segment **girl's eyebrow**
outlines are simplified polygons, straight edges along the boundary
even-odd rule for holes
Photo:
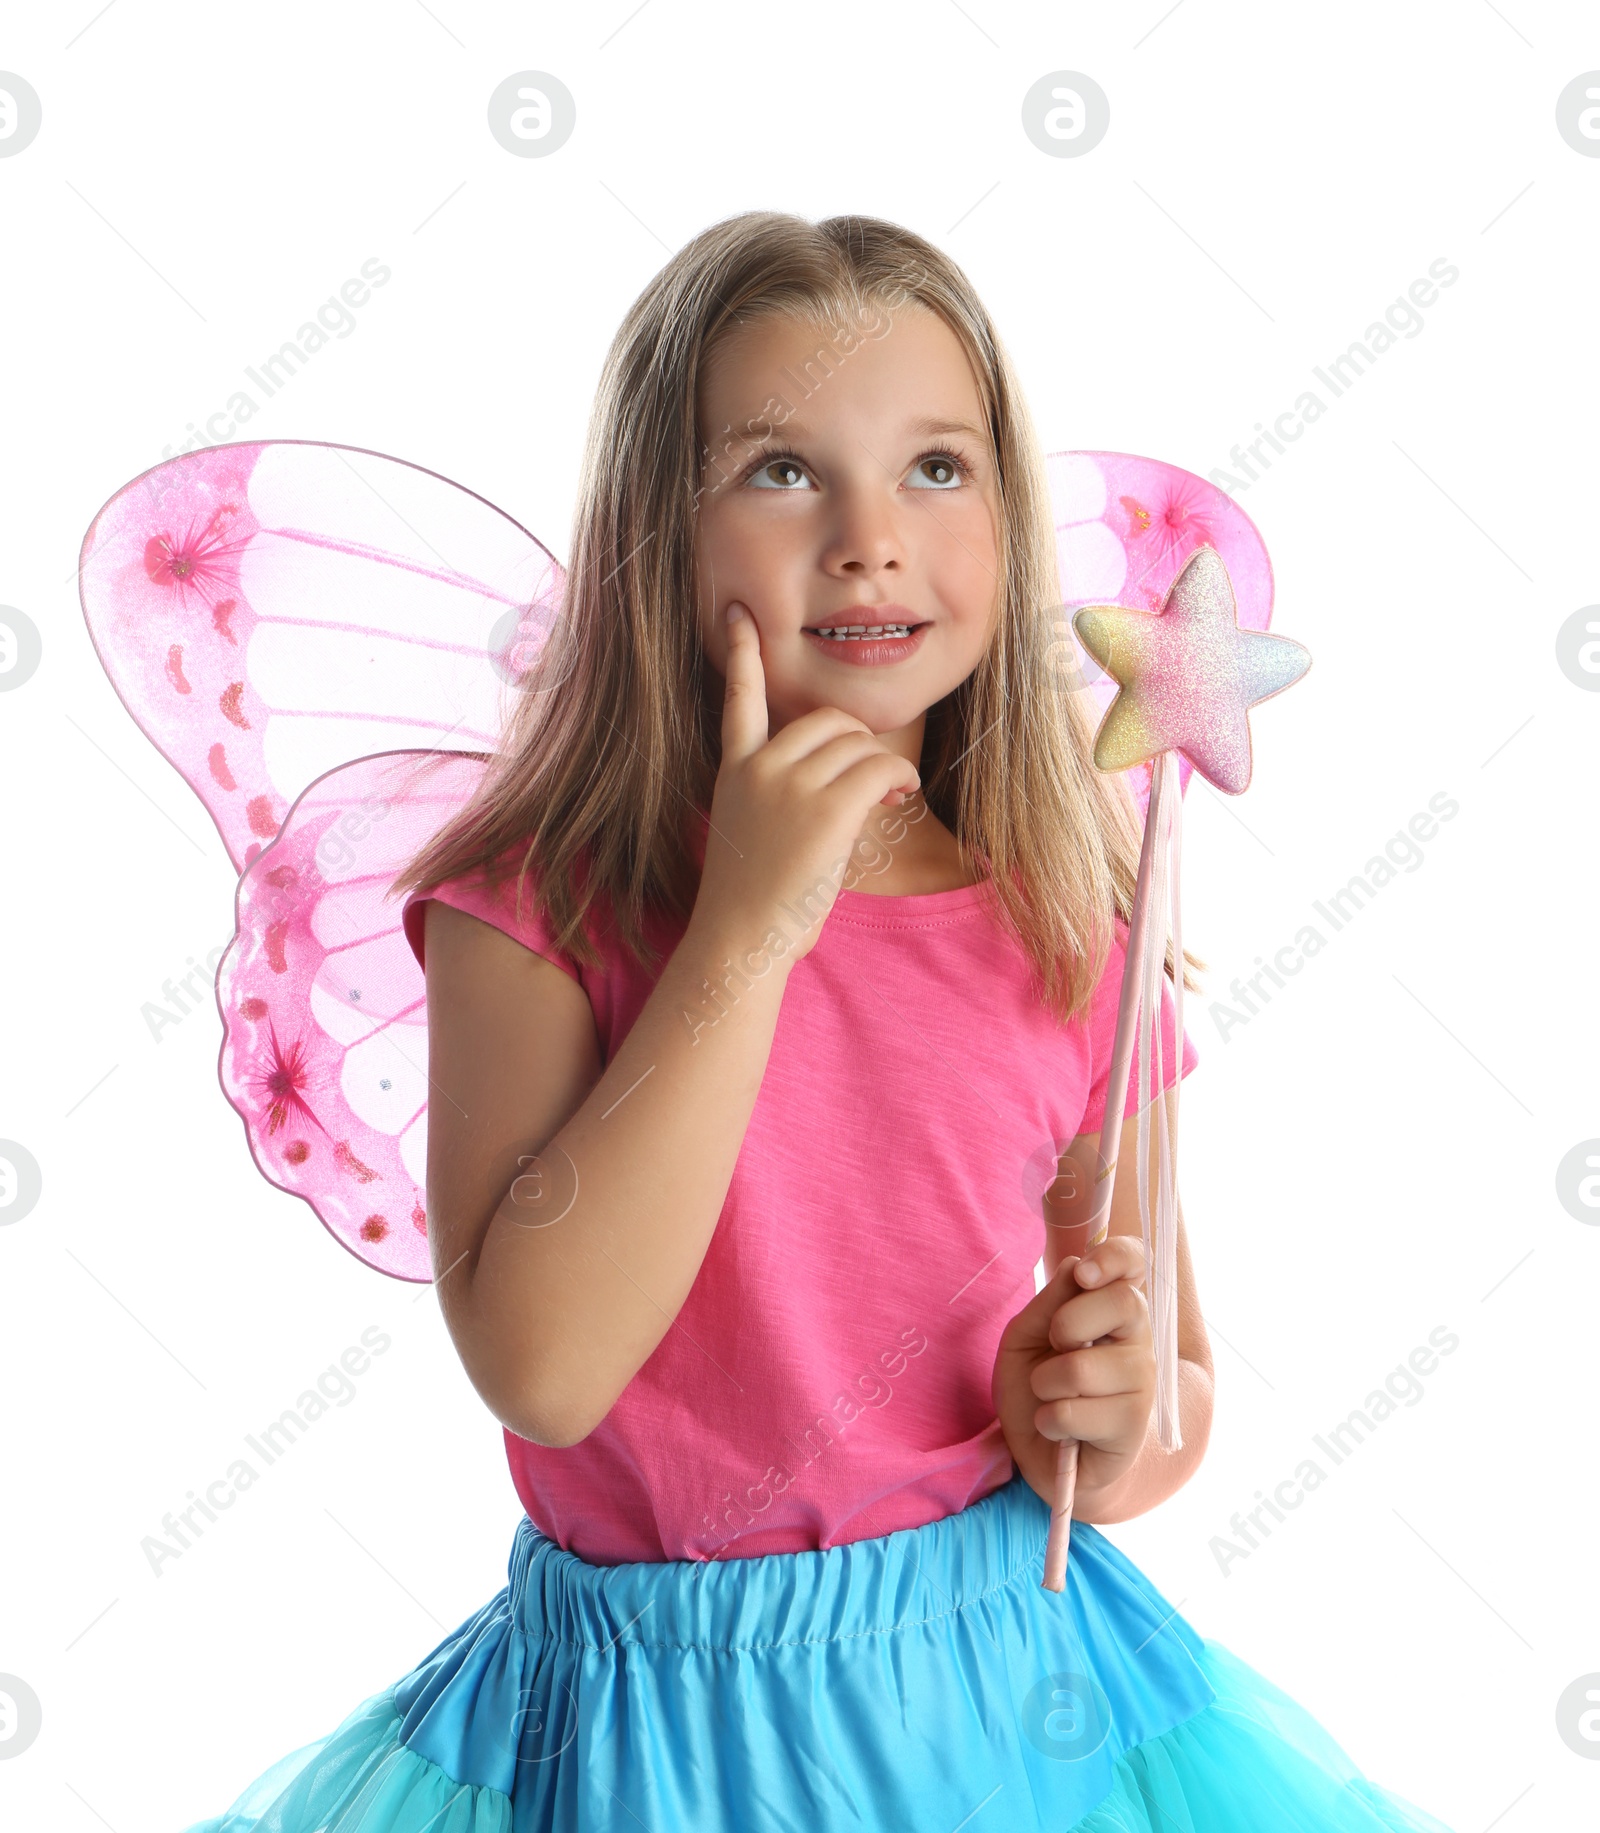
[[[933,436],[960,433],[979,440],[985,439],[985,433],[967,421],[928,416],[919,416],[904,423],[906,432],[914,435]],[[777,427],[769,427],[767,432],[761,435],[752,435],[753,439],[791,434],[804,438],[809,431],[804,422],[796,416],[789,416]]]
[[[905,423],[908,431],[916,434],[933,435],[961,433],[980,440],[985,436],[978,428],[964,421],[922,416]]]

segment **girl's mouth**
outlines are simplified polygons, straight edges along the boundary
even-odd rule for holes
[[[879,665],[899,661],[915,653],[929,624],[922,622],[878,625],[849,624],[805,629],[803,633],[815,647],[841,662],[857,665]]]

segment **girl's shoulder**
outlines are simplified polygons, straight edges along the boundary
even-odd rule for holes
[[[425,905],[433,899],[485,921],[533,951],[550,959],[576,980],[583,981],[587,973],[574,954],[558,945],[555,924],[545,907],[537,863],[524,860],[525,844],[516,841],[491,859],[428,888],[412,891],[402,903],[401,918],[406,937],[419,964],[424,966]],[[604,961],[610,929],[607,900],[602,890],[585,916],[584,933]]]

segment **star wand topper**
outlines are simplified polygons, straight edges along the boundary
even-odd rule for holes
[[[1137,1125],[1138,1187],[1147,1292],[1151,1305],[1157,1368],[1155,1409],[1159,1441],[1168,1452],[1181,1447],[1177,1391],[1176,1192],[1175,1178],[1177,1079],[1173,1086],[1173,1125],[1169,1136],[1160,1022],[1161,978],[1170,948],[1175,968],[1175,1036],[1181,1056],[1183,975],[1179,888],[1182,795],[1178,755],[1214,787],[1240,795],[1251,780],[1252,752],[1247,710],[1297,682],[1311,665],[1310,653],[1294,640],[1239,626],[1232,581],[1217,548],[1201,544],[1183,565],[1156,614],[1118,605],[1083,605],[1071,620],[1082,646],[1119,687],[1096,733],[1092,761],[1109,773],[1150,762],[1151,784],[1132,906],[1087,1241],[1096,1246],[1106,1235],[1137,1020],[1140,1064],[1155,1066],[1156,1101],[1141,1094]],[[1064,1587],[1080,1444],[1069,1437],[1060,1441],[1042,1587],[1059,1593]],[[1153,1222],[1148,1182],[1150,1106],[1156,1108],[1158,1161]]]

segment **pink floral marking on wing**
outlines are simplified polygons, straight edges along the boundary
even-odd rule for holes
[[[1149,483],[1143,499],[1122,493],[1117,499],[1125,524],[1117,530],[1129,555],[1129,580],[1149,607],[1158,610],[1181,562],[1202,544],[1217,545],[1216,494],[1201,479],[1169,469]]]
[[[280,975],[289,971],[285,951],[285,943],[289,926],[288,919],[280,919],[267,927],[263,935],[263,948],[272,971]]]
[[[227,538],[240,506],[227,500],[219,504],[204,528],[197,532],[193,527],[179,537],[165,531],[149,537],[144,548],[144,566],[151,581],[174,586],[185,601],[192,590],[208,607],[216,603],[216,587],[231,582],[237,555],[244,545]]]
[[[279,818],[275,811],[273,799],[265,794],[250,799],[247,805],[247,820],[251,832],[264,840],[270,840],[276,836],[279,826]]]
[[[321,1123],[302,1092],[309,1078],[305,1040],[297,1040],[286,1052],[277,1038],[275,1028],[269,1021],[271,1059],[267,1067],[253,1076],[259,1097],[265,1104],[267,1135],[272,1136],[287,1122],[291,1113],[302,1117],[321,1127]]]
[[[240,704],[244,691],[244,683],[240,681],[232,681],[218,698],[219,709],[230,722],[244,730],[250,730],[250,721],[245,715]]]
[[[339,1168],[363,1182],[370,1182],[376,1180],[379,1174],[356,1157],[347,1142],[340,1142],[336,1145],[334,1153],[335,1161]]]

